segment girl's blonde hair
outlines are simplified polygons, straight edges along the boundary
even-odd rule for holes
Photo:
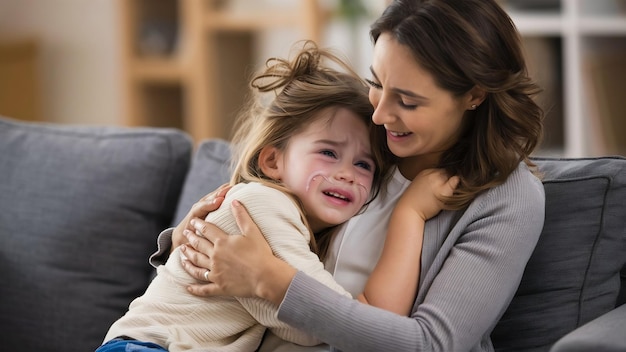
[[[370,201],[378,194],[390,175],[393,158],[386,146],[384,129],[373,124],[371,120],[373,108],[368,99],[368,89],[364,81],[345,63],[335,55],[319,48],[311,41],[306,41],[295,57],[290,61],[279,58],[271,58],[267,60],[264,70],[251,80],[252,96],[247,107],[240,115],[232,142],[234,169],[230,184],[255,181],[265,183],[289,193],[279,182],[266,176],[259,165],[259,156],[263,148],[271,146],[284,151],[291,137],[301,132],[325,114],[320,114],[323,110],[343,108],[353,112],[369,127],[372,153],[375,165],[375,170]],[[315,234],[320,246],[318,253],[323,258],[331,233],[327,234]],[[322,65],[325,59],[339,68],[337,69]],[[316,243],[311,240],[313,250]]]

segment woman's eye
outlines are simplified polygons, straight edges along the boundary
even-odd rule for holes
[[[357,162],[355,165],[369,171],[371,171],[373,168],[371,164],[367,162],[361,161],[363,162]]]
[[[366,82],[372,87],[376,89],[380,89],[383,87],[380,84],[370,79],[365,79]]]
[[[417,108],[418,105],[416,104],[408,104],[404,102],[404,101],[400,99],[399,104],[402,108],[409,110],[413,110]]]

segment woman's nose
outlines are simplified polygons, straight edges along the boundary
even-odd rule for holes
[[[372,117],[372,121],[377,125],[383,125],[392,122],[393,115],[388,103],[388,99],[383,98],[379,91],[376,97],[370,97],[370,100],[374,108],[374,111]]]

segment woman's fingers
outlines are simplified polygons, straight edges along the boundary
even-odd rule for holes
[[[194,249],[194,248],[188,245],[182,245],[181,248],[182,255],[181,256],[181,261],[183,266],[188,273],[193,277],[199,280],[203,280],[207,281],[209,279],[204,277],[205,273],[208,269],[204,267],[196,265],[199,261],[207,262],[208,258]]]
[[[226,193],[233,187],[227,184],[223,184],[214,191],[201,198],[198,202],[193,205],[190,214],[190,218],[198,217],[203,218],[207,215],[212,211],[216,210],[221,204],[226,194]]]
[[[213,250],[213,244],[206,238],[201,235],[199,235],[188,230],[185,230],[183,234],[189,243],[181,248],[184,257],[183,259],[191,263],[197,270],[188,271],[192,276],[199,280],[203,279],[204,270],[211,268],[211,258]],[[205,223],[207,228],[212,225]],[[194,224],[196,220],[198,221],[202,221],[198,219],[194,219]]]
[[[271,252],[271,249],[266,241],[264,236],[243,205],[239,201],[235,200],[231,203],[231,208],[237,224],[242,234],[247,237],[254,242],[254,246],[266,247],[266,251],[267,250]]]
[[[222,184],[218,189],[211,193],[214,193],[214,198],[224,198],[227,193],[232,187],[232,185],[226,184]]]
[[[203,255],[190,246],[185,245],[180,248],[183,252],[182,261],[182,265],[185,271],[198,280],[206,282],[189,285],[187,288],[189,292],[197,296],[201,296],[205,297],[210,296],[216,296],[223,295],[223,292],[218,285],[213,282],[213,272],[203,267],[197,266],[196,264]]]
[[[210,212],[214,211],[220,207],[226,194],[226,193],[233,187],[227,184],[223,184],[219,188],[203,197],[199,201],[192,205],[190,210],[185,217],[174,230],[172,236],[172,249],[186,243],[186,239],[183,235],[183,231],[186,229],[192,231],[196,231],[190,223],[190,220],[194,218],[200,218],[204,219]]]
[[[237,224],[243,235],[247,235],[255,231],[259,231],[258,228],[243,205],[237,200],[234,200],[231,204],[232,211],[235,218]]]
[[[222,296],[226,295],[220,287],[212,282],[209,282],[205,284],[192,284],[187,287],[188,291],[194,295],[203,297],[216,296]]]
[[[218,209],[221,205],[224,200],[226,193],[233,187],[227,184],[223,184],[216,190],[210,193],[204,197],[198,202],[193,205],[191,210],[187,217],[190,219],[195,218],[200,218],[204,219],[209,213]],[[187,228],[190,230],[194,230],[189,222]]]
[[[225,238],[229,234],[224,233],[221,229],[209,222],[207,222],[199,218],[195,218],[190,221],[193,230],[196,235],[201,236],[208,240],[211,245],[211,249],[213,246],[213,244],[221,238]],[[198,250],[202,251],[202,248],[194,247]]]

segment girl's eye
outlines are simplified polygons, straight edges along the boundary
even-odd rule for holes
[[[320,154],[328,156],[334,158],[336,158],[336,154],[333,151],[329,150],[323,150],[319,152],[321,153]]]
[[[359,162],[358,161],[355,165],[364,169],[368,171],[370,171],[374,168],[373,167],[370,163],[363,161]]]
[[[376,89],[381,89],[382,87],[382,85],[370,79],[367,79],[366,77],[365,81],[372,87]]]

